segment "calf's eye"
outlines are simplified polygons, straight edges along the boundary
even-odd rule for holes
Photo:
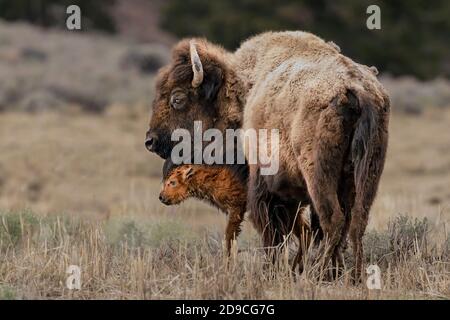
[[[172,180],[169,182],[170,186],[176,186],[176,181],[174,180]]]

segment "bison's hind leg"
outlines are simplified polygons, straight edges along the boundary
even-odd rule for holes
[[[345,263],[343,256],[343,252],[347,247],[347,235],[349,230],[351,219],[351,211],[353,207],[354,203],[355,195],[355,187],[354,178],[353,167],[349,159],[347,154],[344,158],[345,163],[339,184],[338,191],[338,198],[345,217],[345,222],[342,231],[341,239],[334,253],[333,260],[334,265],[336,274],[334,275],[337,277]]]
[[[321,111],[315,130],[309,153],[301,155],[300,167],[306,182],[311,201],[318,216],[326,245],[323,253],[325,266],[333,258],[334,262],[342,263],[340,248],[348,226],[348,218],[341,203],[340,186],[344,173],[344,169],[347,162],[354,125],[358,118],[358,107],[356,99],[351,92],[347,92],[345,97],[337,98]]]

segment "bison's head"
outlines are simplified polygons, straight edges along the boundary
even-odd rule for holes
[[[218,126],[217,122],[221,115],[221,102],[225,99],[222,93],[227,74],[227,65],[225,60],[226,52],[222,49],[200,39],[193,40],[184,40],[177,44],[173,50],[171,63],[160,70],[157,75],[155,96],[152,107],[152,115],[146,136],[145,145],[147,149],[165,159],[169,158],[172,149],[177,142],[171,141],[171,135],[174,130],[180,128],[187,129],[193,137],[194,121],[201,121],[203,130]]]

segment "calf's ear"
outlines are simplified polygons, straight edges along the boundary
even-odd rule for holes
[[[183,174],[184,180],[186,180],[190,178],[194,173],[194,170],[192,166],[188,166],[184,171]]]

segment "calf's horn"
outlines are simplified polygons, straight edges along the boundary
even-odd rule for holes
[[[201,85],[204,76],[202,64],[199,55],[197,51],[196,46],[193,40],[191,40],[190,43],[190,54],[192,67],[194,76],[193,74],[192,86],[195,88]]]

